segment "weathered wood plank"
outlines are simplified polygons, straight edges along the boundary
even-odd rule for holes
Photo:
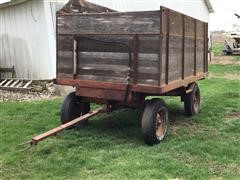
[[[123,72],[127,72],[129,70],[129,66],[122,65],[118,65],[104,64],[80,64],[79,62],[78,69],[85,70],[97,70],[102,71],[100,70],[105,71],[112,71]]]
[[[78,47],[79,51],[90,52],[128,52],[129,50],[133,51],[133,46],[132,42],[133,40],[133,36],[108,36],[105,35],[101,36],[92,36],[91,38],[87,37],[78,37]],[[139,52],[142,53],[157,53],[159,46],[159,37],[155,35],[156,36],[140,36],[139,39]],[[58,49],[59,50],[65,51],[69,51],[73,49],[72,37],[70,36],[60,36],[59,34]]]
[[[186,16],[185,19],[185,36],[189,36],[194,37],[194,19],[190,17]]]
[[[57,44],[58,42],[57,47],[58,49],[56,50],[61,51],[72,51],[73,49],[73,40],[72,36],[63,36],[57,35]]]
[[[196,37],[198,38],[202,38],[203,40],[204,32],[203,31],[204,23],[200,21],[197,21],[196,24],[197,29],[196,30]]]
[[[57,68],[58,72],[62,72],[60,70],[60,68],[66,68],[64,67],[71,68],[73,67],[73,52],[71,51],[58,51],[58,55],[56,56],[58,56],[57,61]]]
[[[137,12],[115,13],[109,13],[89,14],[85,14],[73,16],[58,16],[58,34],[75,34],[108,33],[159,33],[160,21],[159,17],[160,15],[160,11],[146,11],[141,13]]]
[[[173,81],[178,79],[181,78],[182,60],[182,37],[174,37],[170,36],[169,41],[169,71],[168,69],[169,77],[169,81]]]
[[[192,75],[193,75],[194,71],[194,39],[192,38],[185,38],[185,46],[184,50],[185,54],[185,63],[184,67],[185,71],[185,77]]]
[[[197,73],[202,72],[203,72],[204,57],[203,53],[204,49],[204,41],[202,40],[198,40],[196,46],[196,61]]]
[[[88,69],[78,68],[78,74],[81,75],[89,75],[102,76],[106,76],[119,77],[126,78],[128,73],[128,70],[118,70],[120,71],[109,70],[93,69]]]
[[[64,78],[68,79],[72,79],[73,75],[72,77],[72,74],[62,72],[58,72],[60,73],[57,73],[57,78],[58,78],[62,79],[60,78],[66,79]]]
[[[77,79],[84,80],[91,80],[98,81],[107,82],[122,83],[126,83],[126,78],[116,77],[110,76],[106,76],[100,75],[102,76],[90,75],[79,75],[81,74],[77,75]]]
[[[178,35],[182,35],[182,15],[179,13],[173,12],[175,11],[170,11],[169,14],[170,28],[169,26],[170,35],[174,35],[172,34]]]

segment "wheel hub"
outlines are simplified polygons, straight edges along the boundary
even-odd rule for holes
[[[166,125],[164,113],[161,111],[160,110],[157,114],[156,119],[156,136],[158,140],[162,140],[164,137],[166,130]]]
[[[195,92],[193,99],[193,103],[194,111],[197,112],[198,112],[199,106],[199,98],[197,94]]]

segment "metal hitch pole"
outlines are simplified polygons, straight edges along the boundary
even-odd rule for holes
[[[60,132],[68,128],[73,127],[73,126],[78,124],[78,123],[95,115],[99,113],[107,111],[106,110],[106,108],[100,108],[98,109],[97,109],[93,111],[79,117],[67,123],[61,125],[53,129],[41,134],[37,136],[33,137],[30,143],[32,145],[38,145],[36,144],[43,140],[51,136],[55,135]]]

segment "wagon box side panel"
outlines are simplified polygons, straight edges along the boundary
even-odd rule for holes
[[[207,66],[206,56],[207,44],[207,25],[200,21],[167,8],[162,7],[160,11],[115,13],[64,14],[58,15],[57,32],[57,79],[60,84],[71,85],[85,88],[83,96],[87,96],[88,90],[93,83],[94,87],[91,92],[92,97],[95,93],[103,92],[103,97],[108,94],[106,90],[98,91],[104,87],[97,85],[100,83],[107,83],[113,91],[116,84],[122,87],[120,96],[116,96],[117,100],[123,100],[126,93],[127,84],[129,87],[130,93],[135,92],[149,94],[161,94],[185,86],[206,76]],[[88,86],[83,86],[86,82]]]
[[[157,85],[158,83],[158,72],[157,68],[159,47],[160,15],[160,11],[149,11],[151,12],[117,13],[95,14],[85,14],[59,15],[58,18],[58,57],[58,73],[59,77],[72,77],[73,67],[73,39],[77,40],[77,74],[74,78],[82,80],[99,81],[105,82],[120,83],[126,84],[128,75],[131,68],[130,83],[134,83],[134,76],[138,84]],[[138,40],[138,48],[135,47],[136,34],[140,34]],[[66,58],[65,54],[62,55],[63,52],[68,53]]]
[[[161,6],[161,8],[161,41],[162,43],[160,47],[161,55],[161,64],[160,68],[161,74],[161,79],[160,88],[161,93],[170,91],[190,84],[207,76],[207,69],[208,65],[207,58],[207,23],[202,22],[198,20],[188,16]],[[140,87],[136,87],[137,91],[141,89]]]

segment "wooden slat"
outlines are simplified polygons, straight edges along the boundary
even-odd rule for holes
[[[178,38],[169,36],[169,60],[168,73],[169,75],[168,80],[171,81],[181,78],[182,74],[181,75],[182,69],[182,37],[178,37]]]
[[[170,26],[169,30],[170,30],[169,34],[172,35],[172,34],[177,35],[183,36],[182,35],[182,14],[178,13],[174,13],[176,12],[170,10],[169,13],[170,20],[169,24]]]
[[[101,87],[97,88],[89,88],[81,87],[81,85],[77,88],[77,92],[80,96],[87,97],[91,97],[101,99],[116,100],[120,101],[124,101],[124,100],[126,93],[126,89],[124,89],[124,91],[119,90],[107,89],[101,89]]]
[[[20,81],[20,82],[17,86],[16,84],[16,88],[20,88],[22,86],[23,82],[24,81]]]
[[[5,87],[9,86],[13,81],[14,80],[10,80],[3,86]]]
[[[10,87],[14,87],[20,80],[16,80]]]
[[[182,76],[181,74],[183,80],[185,77],[185,72],[184,74],[185,70],[184,67],[185,67],[184,63],[185,65],[185,17],[186,16],[182,15],[182,63],[181,67],[182,71]]]
[[[58,68],[57,79],[72,79],[72,74],[68,73],[61,72]]]
[[[158,57],[158,62],[157,66],[158,72],[158,86],[162,85],[161,84],[162,72],[162,54],[163,50],[162,52],[163,47],[162,44],[163,46],[162,40],[163,42],[163,30],[162,25],[163,27],[163,21],[162,16],[163,14],[162,9],[161,7],[160,14],[160,18],[159,16],[160,22],[160,27],[159,38],[159,42]]]
[[[166,24],[167,29],[166,40],[166,60],[165,75],[165,83],[168,84],[169,80],[169,41],[170,25],[170,18],[169,14],[170,10],[168,8],[167,13],[166,19],[167,17]]]
[[[127,80],[125,79],[127,78],[121,77],[106,76],[86,75],[77,75],[77,79],[82,80],[91,80],[96,81],[107,82],[122,83],[126,83]]]
[[[196,27],[197,25],[196,33],[196,37],[199,38],[203,39],[204,33],[204,29],[203,31],[204,25],[204,23],[200,21],[196,21]]]
[[[125,65],[119,65],[103,64],[89,64],[83,63],[85,64],[80,63],[82,64],[79,63],[78,68],[79,70],[83,69],[84,70],[97,70],[110,71],[125,72],[129,70],[129,67]]]
[[[202,40],[198,40],[196,43],[196,63],[197,73],[203,72],[204,61],[204,57],[203,53],[204,49],[204,41]]]
[[[185,71],[184,73],[185,77],[190,76],[188,75],[193,75],[194,71],[194,39],[192,38],[186,38],[185,36],[185,50],[184,48],[185,56],[185,62],[184,67]]]
[[[127,77],[128,71],[129,70],[122,70],[118,71],[110,70],[102,70],[90,69],[86,69],[78,68],[78,74],[81,75],[89,75],[102,76],[106,76],[104,75],[108,76],[119,77],[123,77],[121,78]]]
[[[196,58],[197,53],[196,50],[197,52],[196,46],[197,48],[197,38],[196,40],[197,34],[197,23],[195,19],[194,21],[194,53],[193,51],[194,55],[194,75],[195,77],[197,72],[197,68],[196,65],[197,67],[196,62],[197,64],[196,60],[197,62],[197,56]]]
[[[194,19],[187,16],[185,16],[185,36],[189,36],[194,37]]]
[[[133,41],[133,58],[131,63],[130,66],[132,66],[133,73],[132,74],[133,78],[132,76],[133,80],[133,84],[137,84],[139,72],[138,73],[139,55],[139,35],[135,35]]]
[[[146,33],[146,32],[150,33],[159,32],[159,17],[160,11],[146,11],[141,13],[137,12],[117,13],[88,14],[84,14],[76,16],[58,16],[58,34],[79,34],[100,33],[122,33],[123,31],[127,33]],[[123,29],[124,26],[124,31]]]
[[[206,23],[204,23],[205,28],[203,29],[205,29],[204,34],[206,47],[205,48],[205,52],[204,50],[205,53],[204,63],[205,62],[204,68],[205,66],[205,71],[203,72],[208,72],[208,24]]]
[[[29,81],[25,84],[23,88],[27,88],[32,82],[32,80]]]
[[[122,44],[120,43],[123,43],[127,45],[133,52],[133,47],[131,41],[132,43],[133,36],[107,36],[101,35],[103,36],[93,36],[89,37],[92,39],[80,37],[76,39],[78,39],[78,47],[79,51],[86,52],[128,52],[128,48]],[[139,53],[157,53],[159,44],[157,35],[153,35],[155,36],[139,36]],[[65,51],[70,51],[73,49],[72,42],[72,37],[70,36],[63,36],[57,35],[60,37],[58,41],[58,50]],[[103,43],[105,42],[110,42],[108,43]],[[96,41],[96,40],[100,40],[101,41]]]
[[[129,62],[128,55],[127,53],[114,53],[107,55],[103,52],[82,52],[80,53],[79,54],[79,63],[80,65],[85,64],[100,64],[119,65],[123,65],[128,66]],[[139,66],[156,66],[157,60],[157,54],[139,54]],[[69,64],[70,58],[65,56],[61,56],[59,60],[59,67],[72,67],[72,66],[70,62]]]
[[[3,80],[0,84],[1,87],[5,82],[7,82],[8,79]]]

